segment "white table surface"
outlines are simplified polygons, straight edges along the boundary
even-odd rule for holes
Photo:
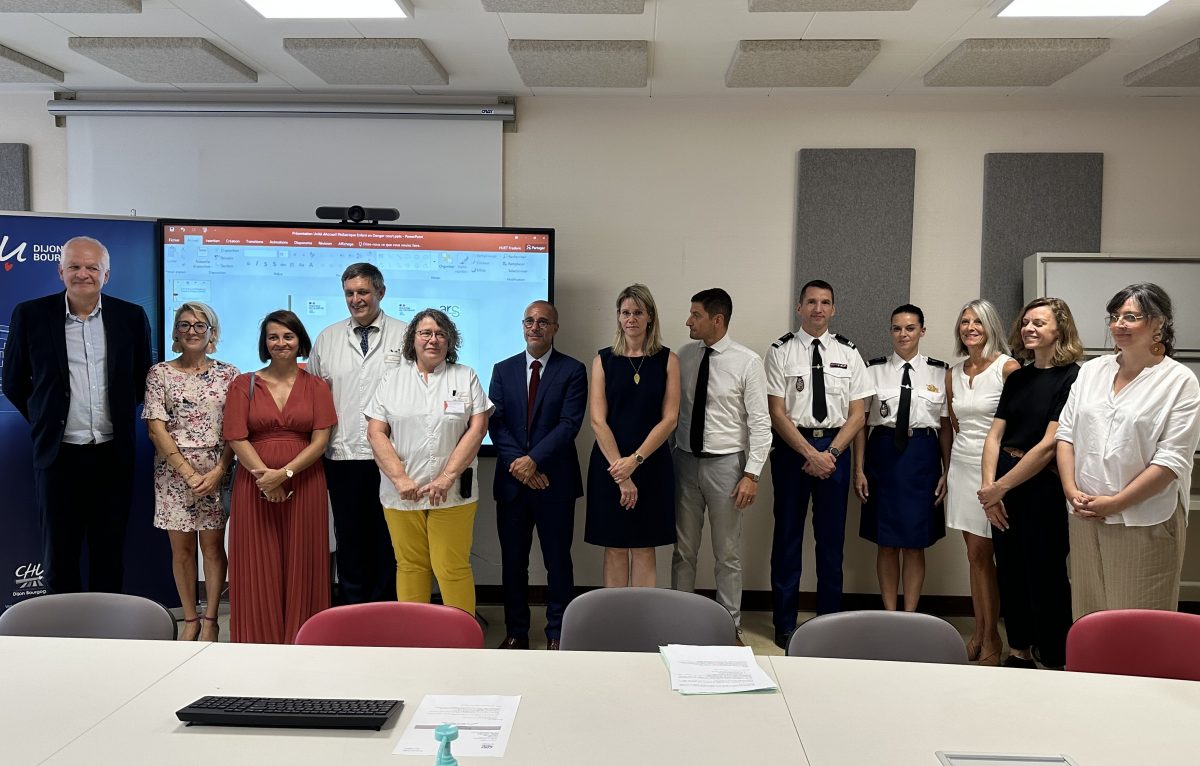
[[[504,759],[460,758],[461,763],[632,766],[636,764],[734,765],[755,762],[808,766],[782,694],[684,696],[670,690],[667,669],[658,654],[526,651],[295,647],[220,644],[211,646],[46,761],[55,766],[66,764],[256,764],[432,764],[432,757],[392,756],[392,749],[425,694],[478,694],[523,695]],[[380,732],[184,727],[173,713],[188,703],[207,694],[326,697],[401,698],[407,706],[392,726]],[[760,664],[770,673],[770,661],[760,657]]]
[[[1200,764],[1200,683],[1195,682],[1023,669],[822,659],[772,657],[772,666],[793,716],[808,758],[814,766],[937,766],[936,750],[1002,752],[1040,755],[1067,754],[1081,766],[1193,766]]]
[[[0,764],[11,765],[38,763],[73,740],[102,723],[104,719],[207,647],[203,643],[189,642],[0,637],[0,755]]]

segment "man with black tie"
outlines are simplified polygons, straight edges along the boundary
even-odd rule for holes
[[[88,590],[121,592],[124,536],[132,498],[134,435],[137,405],[143,401],[146,375],[151,363],[150,332],[147,316],[140,306],[111,297],[101,299],[102,288],[109,278],[110,256],[102,242],[83,236],[70,239],[62,248],[58,272],[67,290],[18,304],[13,311],[3,367],[3,393],[31,424],[35,490],[41,518],[44,562],[50,593],[63,593],[83,590],[79,561],[85,539],[88,546]]]
[[[787,333],[772,344],[765,363],[769,409],[775,438],[771,460],[774,495],[774,528],[771,562],[775,641],[785,651],[797,620],[804,527],[810,496],[812,500],[817,576],[817,613],[821,614],[840,611],[842,595],[842,566],[847,504],[851,475],[849,449],[865,421],[865,400],[873,394],[862,358],[852,341],[829,331],[829,323],[836,313],[833,290],[829,283],[816,279],[802,287],[796,311],[801,323],[800,331]]]
[[[725,289],[713,288],[694,294],[686,324],[693,342],[679,349],[681,396],[675,442],[676,518],[677,540],[672,559],[672,588],[694,592],[698,557],[706,508],[709,517],[717,600],[730,612],[740,635],[740,609],[742,593],[742,569],[740,557],[741,513],[755,501],[759,477],[771,447],[771,427],[762,361],[756,353],[728,336],[733,301]]]
[[[488,397],[496,404],[489,421],[489,432],[498,454],[493,490],[497,505],[497,523],[502,552],[502,583],[505,611],[506,635],[500,649],[529,649],[528,562],[533,530],[537,530],[547,574],[547,649],[558,649],[563,613],[574,589],[571,555],[575,502],[582,494],[582,479],[574,442],[583,422],[587,396],[587,379],[584,364],[552,348],[559,325],[557,309],[547,301],[535,301],[527,307],[522,321],[527,350],[494,365]]]

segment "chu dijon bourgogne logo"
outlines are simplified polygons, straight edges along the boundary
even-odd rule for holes
[[[46,592],[45,577],[43,567],[41,563],[32,562],[20,565],[14,570],[14,597],[29,595],[39,595]]]
[[[9,235],[0,235],[0,262],[4,272],[12,271],[16,263],[23,263],[29,260],[35,261],[56,262],[60,260],[61,254],[61,244],[50,244],[34,243],[31,247],[28,242],[19,242],[11,241]],[[28,249],[29,255],[25,254]]]

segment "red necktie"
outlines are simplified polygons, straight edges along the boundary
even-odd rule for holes
[[[531,429],[534,406],[540,379],[539,370],[543,364],[538,360],[534,360],[531,365],[531,373],[528,390],[527,425],[527,432]]]

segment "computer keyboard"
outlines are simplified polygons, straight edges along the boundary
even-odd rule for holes
[[[177,711],[178,719],[189,724],[233,726],[354,729],[382,729],[403,707],[403,701],[390,700],[280,698],[225,696],[205,696]]]

